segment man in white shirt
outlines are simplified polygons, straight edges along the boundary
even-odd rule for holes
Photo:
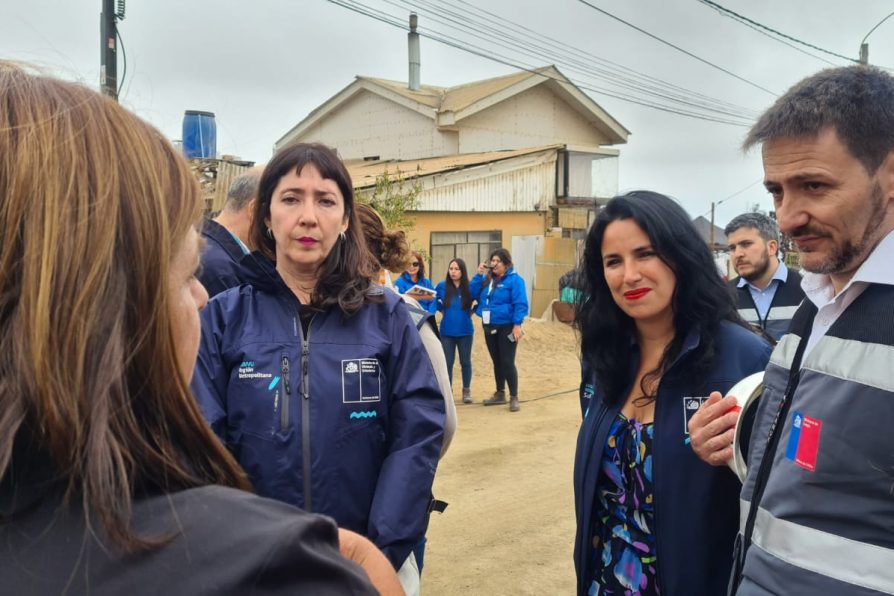
[[[855,66],[825,70],[796,84],[763,115],[748,134],[745,148],[761,143],[766,187],[773,197],[780,230],[793,237],[805,273],[802,285],[807,298],[794,316],[791,329],[776,348],[764,376],[764,390],[752,429],[747,476],[741,493],[742,515],[731,592],[741,596],[780,594],[796,596],[822,593],[856,595],[894,592],[894,499],[891,495],[894,472],[894,313],[894,77],[874,67]],[[710,465],[725,465],[732,455],[733,427],[738,416],[733,396],[722,398],[716,391],[689,422],[690,438],[695,453]]]

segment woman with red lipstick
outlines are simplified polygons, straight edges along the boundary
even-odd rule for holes
[[[202,312],[202,344],[192,387],[212,428],[245,469],[257,493],[333,517],[340,526],[368,536],[398,569],[408,565],[411,577],[416,566],[411,550],[422,538],[445,427],[445,401],[414,322],[400,297],[373,283],[380,266],[367,247],[355,206],[350,175],[334,151],[320,144],[299,144],[285,148],[272,158],[261,175],[251,234],[258,251],[244,274],[249,283],[216,296]]]
[[[770,345],[752,332],[739,317],[731,297],[715,269],[711,254],[683,209],[667,196],[640,190],[612,199],[599,214],[588,234],[579,276],[583,291],[577,303],[576,325],[581,335],[582,366],[581,401],[584,418],[578,441],[574,477],[577,524],[575,555],[579,594],[624,594],[678,596],[714,596],[725,592],[738,522],[739,482],[730,470],[701,463],[688,444],[687,421],[712,391],[726,392],[741,378],[762,370],[770,357]]]

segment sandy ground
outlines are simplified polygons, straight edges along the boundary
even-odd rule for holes
[[[433,514],[429,529],[422,588],[424,596],[529,595],[574,594],[575,584],[572,556],[574,533],[572,470],[576,438],[581,419],[577,391],[580,373],[575,336],[571,328],[561,323],[532,320],[524,325],[526,335],[519,347],[517,358],[521,412],[510,413],[507,406],[483,407],[480,402],[494,391],[493,373],[478,321],[474,346],[472,391],[476,404],[462,405],[459,361],[454,369],[458,427],[453,443],[439,466],[434,494],[450,504],[445,514]]]

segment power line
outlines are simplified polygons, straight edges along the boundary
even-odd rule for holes
[[[811,53],[802,48],[797,46],[771,34],[764,30],[755,26],[748,22],[739,19],[734,16],[718,11],[721,15],[731,19],[766,37],[793,49],[798,52],[832,66],[837,66],[836,64],[824,58]]]
[[[753,87],[763,91],[775,97],[778,94],[724,68],[694,54],[669,42],[598,7],[585,0],[577,0],[581,3],[600,13],[626,25],[643,34],[684,54],[739,80]]]
[[[704,109],[724,115],[751,120],[757,116],[745,108],[705,96],[691,90],[682,88],[647,76],[544,36],[492,13],[477,9],[489,16],[500,20],[500,28],[494,27],[485,22],[478,21],[468,12],[456,12],[449,10],[450,3],[443,0],[432,2],[425,0],[396,0],[402,4],[415,9],[419,6],[428,6],[431,13],[425,13],[426,17],[453,27],[468,30],[469,34],[490,43],[542,59],[545,55],[549,61],[569,63],[569,69],[589,77],[601,80],[610,85],[654,96],[695,109]],[[524,40],[511,36],[505,29],[523,29]],[[608,66],[600,67],[592,62],[604,62]],[[505,39],[510,45],[495,40],[495,38]],[[389,4],[396,5],[394,0],[382,0]]]
[[[731,15],[740,20],[767,31],[773,34],[818,51],[855,63],[859,62],[858,60],[833,52],[801,40],[759,23],[748,18],[716,3],[711,0],[698,0],[702,3],[714,8],[719,11]]]
[[[578,88],[653,109],[696,119],[742,127],[748,127],[748,118],[734,115],[741,120],[732,120],[728,117],[714,116],[651,102],[602,88],[595,87],[572,81]],[[458,40],[431,30],[423,30],[420,27],[419,34],[436,42],[521,70],[533,73],[560,82],[567,80],[546,74],[539,68],[529,65],[520,64],[518,60],[514,60],[492,51],[486,50],[462,40]],[[403,30],[407,30],[406,24],[401,18],[373,8],[354,0],[325,0],[328,2]]]
[[[746,191],[750,189],[762,181],[764,179],[760,178],[750,183],[748,186],[747,186],[718,201],[714,203],[714,208],[733,198],[740,195]],[[711,208],[709,210],[702,214],[703,217],[707,215],[711,212]]]

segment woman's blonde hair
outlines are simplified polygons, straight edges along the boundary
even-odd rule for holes
[[[38,74],[16,64],[0,61],[0,255],[0,478],[10,472],[17,460],[36,457],[48,461],[62,482],[66,501],[81,498],[89,526],[96,519],[114,543],[127,549],[158,543],[135,535],[130,526],[131,504],[136,492],[151,490],[167,492],[213,483],[249,488],[245,475],[206,426],[177,362],[169,310],[169,272],[172,259],[201,215],[200,193],[186,163],[158,131],[103,96],[82,86]]]

